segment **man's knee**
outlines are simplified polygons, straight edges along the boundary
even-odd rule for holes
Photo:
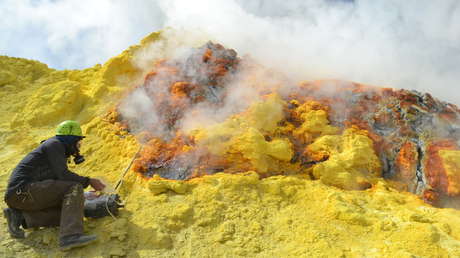
[[[83,196],[83,188],[81,184],[80,183],[76,183],[69,187],[68,195],[69,194],[73,196],[81,196],[79,195]]]
[[[68,190],[64,197],[64,201],[63,204],[65,205],[69,205],[73,203],[74,202],[82,203],[84,199],[83,188],[81,184],[79,183],[75,183],[71,185]]]
[[[67,181],[57,180],[56,179],[55,184],[56,189],[61,189],[60,191],[65,195],[71,192],[79,193],[79,192],[83,193],[83,188],[81,184],[77,182],[71,181]]]

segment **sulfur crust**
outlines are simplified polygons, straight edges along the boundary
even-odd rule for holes
[[[344,131],[342,135],[326,135],[320,137],[307,147],[307,151],[311,156],[325,155],[329,158],[325,161],[315,165],[312,169],[314,177],[319,179],[326,184],[336,186],[345,189],[361,189],[367,185],[372,184],[381,173],[381,164],[373,149],[373,142],[365,135],[365,131],[354,128],[349,128]]]
[[[233,116],[222,123],[214,125],[210,127],[196,130],[192,133],[195,137],[197,144],[210,150],[212,154],[225,157],[232,164],[233,170],[241,170],[247,167],[248,161],[252,166],[248,168],[263,174],[269,171],[299,170],[298,166],[292,165],[289,162],[293,155],[293,151],[290,141],[284,137],[277,137],[269,141],[264,138],[264,134],[271,135],[278,129],[278,123],[284,118],[283,111],[284,103],[277,94],[270,94],[265,101],[256,102],[249,107],[248,111],[242,114]]]
[[[434,208],[425,204],[414,195],[393,190],[382,179],[373,179],[373,187],[364,191],[345,190],[324,184],[323,180],[310,180],[303,176],[277,176],[261,179],[257,173],[250,171],[242,174],[217,174],[187,181],[164,180],[156,177],[148,181],[129,171],[120,191],[127,204],[118,219],[107,218],[86,221],[86,232],[98,234],[100,239],[96,244],[64,253],[57,251],[57,229],[30,231],[25,241],[12,240],[7,234],[4,218],[0,232],[0,257],[241,257],[456,257],[460,252],[460,211]],[[0,56],[0,145],[0,181],[0,193],[4,193],[7,179],[11,170],[22,157],[42,140],[52,135],[57,123],[65,119],[76,119],[83,123],[83,129],[87,137],[82,148],[87,161],[73,170],[83,175],[102,177],[109,183],[114,184],[140,146],[134,137],[120,134],[115,126],[104,120],[102,116],[109,106],[120,97],[125,87],[131,86],[117,80],[118,76],[135,80],[141,73],[130,62],[133,52],[157,38],[158,34],[153,34],[140,46],[135,46],[104,64],[80,71],[56,71],[36,61]],[[350,160],[351,168],[359,170],[348,172],[375,175],[379,169],[377,163],[365,164],[357,161],[369,159],[371,141],[360,131],[346,131],[341,134],[331,128],[327,133],[318,133],[309,150],[328,152],[332,168]],[[228,148],[250,140],[261,142],[262,129],[275,132],[269,121],[263,121],[246,132],[232,132],[229,126],[242,121],[231,121],[220,129],[234,138]],[[288,160],[287,147],[280,138],[264,155],[284,161]],[[262,153],[261,149],[240,145],[236,150],[244,153]],[[318,168],[316,174],[333,178],[330,170]],[[262,104],[252,113],[257,117],[265,109]],[[269,110],[277,111],[277,101],[274,96]],[[317,134],[306,126],[302,133]],[[253,164],[256,169],[264,168],[258,161]],[[447,152],[445,159],[451,159]],[[213,139],[208,133],[207,139]]]
[[[456,150],[441,150],[439,153],[443,160],[443,164],[445,169],[448,182],[447,191],[449,195],[460,195],[460,184],[457,182],[460,182],[460,151]]]

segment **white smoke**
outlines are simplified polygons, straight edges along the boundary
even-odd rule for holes
[[[166,16],[166,25],[193,31],[203,31],[228,47],[236,49],[240,55],[249,54],[262,64],[275,68],[297,80],[331,78],[356,81],[369,84],[426,91],[436,96],[460,104],[460,92],[456,91],[460,75],[460,3],[456,1],[332,1],[301,0],[297,1],[235,1],[223,0],[211,1],[199,0],[193,1],[177,0],[159,2]]]
[[[154,136],[164,138],[169,133],[165,127],[160,121],[159,110],[156,110],[155,104],[153,99],[149,98],[146,92],[144,87],[139,87],[130,93],[128,97],[124,98],[123,100],[118,108],[124,120],[129,122],[130,128],[131,131],[136,134],[146,130],[152,133]]]
[[[151,115],[146,111],[153,108],[153,112],[159,115],[167,111],[155,110],[162,105],[152,106],[152,102],[155,94],[149,94],[149,91],[161,91],[163,98],[171,98],[172,94],[169,90],[170,85],[175,82],[184,81],[182,75],[175,75],[166,71],[166,73],[154,68],[156,62],[163,60],[175,65],[179,64],[181,73],[193,78],[192,82],[202,76],[198,67],[198,62],[187,60],[192,56],[198,54],[200,60],[203,53],[199,53],[197,48],[202,46],[209,39],[209,35],[180,30],[167,29],[162,34],[161,39],[135,53],[134,64],[144,71],[144,75],[153,70],[156,72],[155,78],[146,85],[147,90],[137,90],[128,95],[119,109],[123,117],[130,118],[140,130],[150,130],[153,128],[148,119],[143,119],[144,115]],[[223,85],[219,85],[226,90],[217,90],[209,96],[207,101],[196,104],[187,110],[180,110],[185,114],[176,123],[176,128],[170,128],[171,132],[166,134],[167,130],[160,130],[161,133],[156,132],[157,136],[166,139],[173,136],[173,131],[178,128],[186,132],[202,127],[209,126],[223,121],[232,115],[246,110],[248,106],[258,100],[261,95],[270,93],[274,90],[286,88],[293,85],[288,78],[257,63],[248,56],[240,60],[237,71],[227,74]]]
[[[150,72],[155,62],[164,59],[173,59],[182,60],[188,57],[193,47],[200,47],[208,41],[209,41],[208,35],[198,33],[180,29],[164,28],[159,39],[141,49],[136,52],[133,61],[134,65],[139,69],[142,70],[146,73]]]
[[[246,67],[244,59],[243,62],[239,64],[240,68],[236,73],[231,75],[227,74],[225,85],[226,91],[222,93],[222,105],[217,107],[208,102],[200,103],[185,113],[184,117],[180,122],[181,129],[186,132],[199,128],[210,126],[216,123],[222,122],[233,114],[239,113],[244,111],[253,103],[260,99],[261,93],[261,90],[256,87],[261,86],[274,88],[268,83],[264,83],[260,81],[259,70],[253,67]]]
[[[270,0],[193,0],[139,0],[129,1],[111,0],[89,1],[63,0],[59,1],[43,0],[2,0],[0,4],[0,29],[2,36],[0,43],[0,53],[15,56],[37,59],[59,68],[80,68],[103,62],[135,43],[149,33],[169,26],[176,29],[190,31],[235,49],[240,55],[250,54],[257,62],[281,71],[295,80],[331,78],[356,81],[361,83],[418,90],[428,92],[437,97],[460,104],[460,93],[457,89],[460,76],[460,2],[453,0],[434,1],[428,0],[386,1],[342,0]]]

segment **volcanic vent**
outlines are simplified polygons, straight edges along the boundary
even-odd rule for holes
[[[134,88],[109,116],[112,122],[119,124],[122,129],[139,136],[145,144],[134,164],[134,170],[148,178],[156,174],[167,179],[185,179],[218,172],[233,173],[254,171],[263,177],[282,174],[299,174],[345,189],[364,189],[370,187],[382,178],[393,181],[396,187],[421,195],[428,202],[442,206],[453,206],[460,193],[460,153],[457,141],[460,134],[459,109],[454,105],[437,100],[427,93],[372,87],[350,82],[334,81],[322,81],[306,82],[293,86],[280,75],[275,81],[268,78],[274,75],[248,59],[240,59],[234,50],[210,42],[200,48],[192,49],[179,58],[157,61],[150,72],[145,77],[144,83]],[[241,104],[233,93],[244,89],[252,94],[241,94]],[[201,123],[199,118],[211,113],[213,117],[208,123]],[[196,118],[197,122],[191,128],[184,125]]]

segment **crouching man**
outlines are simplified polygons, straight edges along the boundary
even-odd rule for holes
[[[3,210],[8,223],[8,231],[13,238],[24,238],[25,234],[21,228],[60,227],[59,246],[64,251],[76,247],[86,245],[96,240],[96,235],[83,235],[84,195],[82,190],[89,185],[97,191],[102,190],[105,186],[100,180],[92,178],[80,176],[70,171],[67,166],[67,159],[73,155],[75,164],[82,163],[84,159],[78,151],[83,137],[81,128],[78,122],[69,120],[63,122],[57,127],[56,136],[49,138],[23,158],[13,171],[10,177],[4,199],[9,208]]]

